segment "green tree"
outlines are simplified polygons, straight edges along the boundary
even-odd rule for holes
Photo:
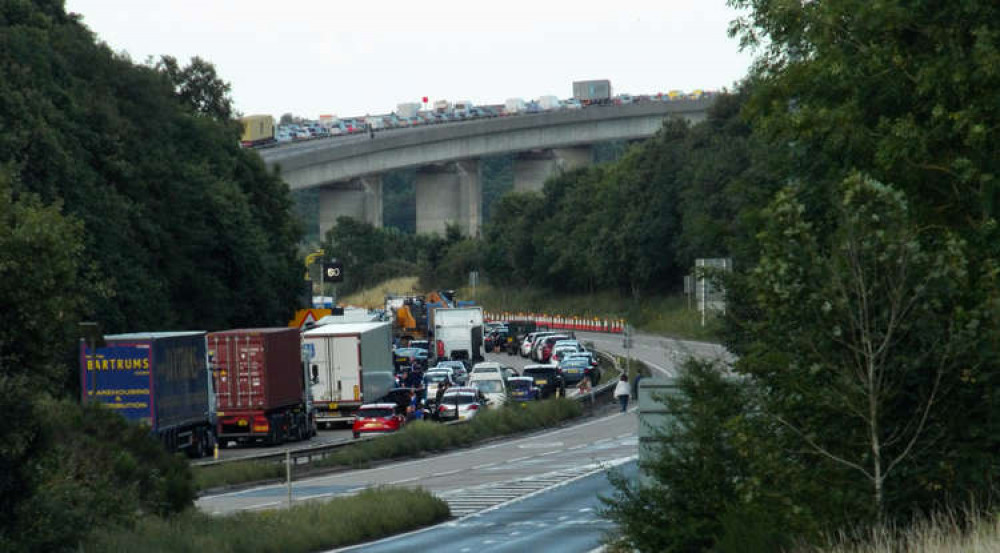
[[[191,108],[194,112],[212,117],[220,121],[229,121],[233,116],[231,93],[231,85],[219,77],[213,64],[197,56],[193,57],[187,66],[181,67],[174,56],[163,55],[154,67],[165,75],[175,88],[178,97],[183,104]]]
[[[967,307],[969,279],[966,245],[946,230],[919,225],[902,192],[858,174],[845,181],[835,202],[833,234],[824,235],[825,222],[811,218],[796,189],[782,190],[766,213],[769,223],[758,237],[763,252],[759,264],[748,277],[748,290],[760,316],[750,324],[753,343],[736,367],[753,378],[762,395],[763,410],[786,428],[788,441],[817,461],[817,470],[845,471],[857,477],[855,489],[868,488],[868,505],[859,505],[855,512],[870,512],[881,520],[884,514],[903,515],[913,506],[907,501],[923,484],[902,476],[907,467],[939,464],[942,460],[926,454],[930,446],[941,439],[946,427],[948,396],[961,382],[955,367],[975,370],[978,360],[968,355],[988,321],[985,312]]]

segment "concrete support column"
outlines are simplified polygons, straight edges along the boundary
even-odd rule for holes
[[[455,163],[456,172],[458,177],[460,222],[464,234],[471,237],[478,236],[481,228],[482,220],[482,192],[480,176],[480,165],[478,159],[459,161]]]
[[[319,194],[320,207],[319,212],[320,237],[325,237],[326,232],[334,226],[339,217],[345,216],[369,223],[377,227],[382,227],[382,184],[381,175],[371,175],[363,177],[356,178],[346,182],[332,183],[321,188]]]
[[[432,233],[443,235],[449,223],[458,223],[464,235],[476,236],[480,230],[482,197],[478,160],[469,160],[451,163],[425,166],[418,169],[416,177],[416,233]]]
[[[593,152],[591,146],[581,146],[569,148],[557,148],[552,150],[557,165],[560,170],[565,172],[586,167],[593,163]]]
[[[518,192],[535,191],[542,191],[545,180],[557,172],[557,161],[551,150],[535,150],[515,154],[513,161],[514,185],[514,191]]]

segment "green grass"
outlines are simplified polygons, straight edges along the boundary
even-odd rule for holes
[[[245,512],[224,516],[212,516],[193,509],[169,519],[150,517],[143,519],[133,528],[100,531],[81,547],[82,551],[105,552],[109,551],[154,553],[161,552],[209,552],[218,553],[239,552],[260,553],[271,552],[294,553],[315,551],[369,541],[419,528],[447,519],[450,515],[447,504],[424,490],[393,488],[377,488],[363,491],[355,496],[336,498],[326,502],[314,502],[297,505],[292,508],[261,512]]]
[[[193,466],[192,470],[194,477],[196,489],[202,490],[249,482],[260,481],[285,477],[285,468],[283,464],[270,462],[250,461],[243,461],[204,466]]]
[[[488,311],[501,312],[525,312],[628,320],[640,331],[679,338],[709,341],[717,341],[720,324],[716,317],[708,317],[706,326],[702,327],[700,314],[693,306],[689,307],[686,296],[661,296],[644,297],[637,300],[611,292],[574,295],[558,294],[540,289],[480,286],[473,292],[472,288],[459,289],[459,297],[463,299],[474,299]]]
[[[987,514],[973,516],[967,513],[952,513],[937,513],[930,519],[918,520],[906,527],[900,528],[877,527],[855,532],[842,532],[827,545],[819,547],[807,546],[800,547],[797,551],[801,553],[891,553],[903,552],[912,553],[991,553],[1000,551],[1000,516]]]
[[[578,401],[566,399],[550,399],[545,401],[531,402],[487,409],[466,424],[446,425],[422,421],[408,424],[400,431],[378,439],[361,442],[351,447],[340,448],[331,455],[314,463],[317,466],[327,466],[364,467],[374,461],[416,456],[425,453],[432,453],[469,445],[485,439],[513,434],[520,432],[553,426],[563,421],[579,416],[582,412],[582,407]]]

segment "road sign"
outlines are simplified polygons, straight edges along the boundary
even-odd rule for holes
[[[323,268],[324,273],[323,276],[325,282],[341,282],[343,279],[343,266],[341,262],[334,262],[324,263]]]

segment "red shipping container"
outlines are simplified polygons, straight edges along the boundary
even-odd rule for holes
[[[301,403],[304,395],[303,369],[301,363],[301,343],[300,332],[297,328],[275,327],[275,328],[241,329],[209,333],[206,338],[210,364],[214,378],[216,401],[216,410],[221,412],[243,410],[268,411]]]

